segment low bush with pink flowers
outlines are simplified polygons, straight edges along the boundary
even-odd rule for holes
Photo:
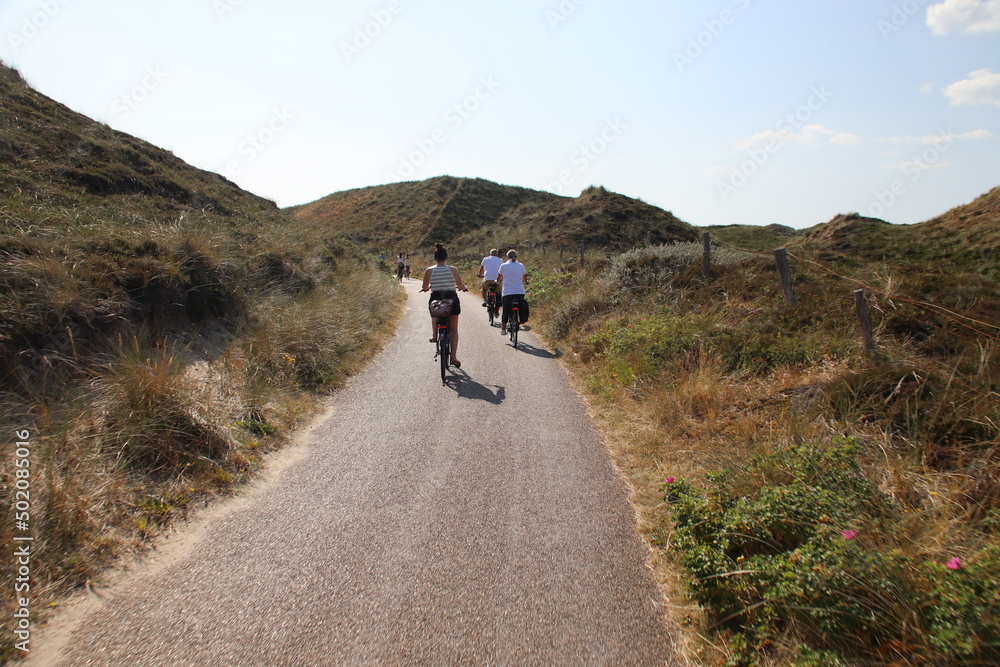
[[[794,655],[797,664],[1000,664],[1000,545],[996,543],[997,513],[991,513],[974,528],[979,540],[967,535],[963,556],[938,554],[909,539],[905,514],[868,478],[857,462],[861,442],[843,439],[825,447],[800,445],[753,457],[749,464],[708,475],[704,487],[669,477],[662,486],[676,526],[663,540],[679,552],[690,575],[689,595],[706,609],[714,626],[729,636],[731,665],[763,665],[771,654]]]

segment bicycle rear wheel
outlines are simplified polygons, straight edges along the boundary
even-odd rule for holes
[[[446,330],[445,332],[439,334],[438,340],[441,376],[442,384],[446,381],[447,370],[450,362],[450,337]]]
[[[515,349],[517,350],[519,325],[519,312],[518,308],[514,308],[508,323],[508,328],[511,340]]]

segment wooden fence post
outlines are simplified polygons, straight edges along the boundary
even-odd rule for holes
[[[585,242],[581,240],[580,253],[580,263],[581,269],[585,264]]]
[[[866,352],[873,358],[877,358],[877,351],[873,333],[872,323],[863,290],[859,289],[853,292],[857,315],[860,325],[864,344]]]
[[[702,273],[704,278],[708,279],[710,275],[711,261],[711,246],[710,233],[706,232],[702,234],[703,248]]]
[[[793,289],[790,267],[786,248],[774,249],[774,253],[779,271],[787,305],[795,305],[796,301]]]
[[[647,247],[652,245],[652,232],[651,230],[647,230],[646,235],[646,245]]]

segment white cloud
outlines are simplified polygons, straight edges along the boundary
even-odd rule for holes
[[[973,131],[967,132],[960,135],[956,135],[956,139],[992,139],[994,136],[990,130],[984,129],[979,129]]]
[[[928,6],[926,22],[932,29],[935,34],[944,35],[956,32],[962,32],[972,34],[1000,31],[1000,0],[946,0],[942,3]]]
[[[841,133],[834,136],[830,139],[830,144],[845,146],[858,146],[863,142],[860,136],[848,133]]]
[[[968,140],[975,140],[992,139],[994,136],[990,130],[984,129],[978,129],[960,134],[955,134],[951,132],[941,133],[919,136],[907,135],[903,137],[897,136],[880,138],[878,141],[886,143],[916,143],[926,145],[932,145],[941,141]]]
[[[747,139],[741,140],[734,144],[733,148],[738,151],[745,150],[749,148],[762,145],[769,142],[775,141],[781,144],[785,143],[791,140],[792,131],[786,128],[781,130],[773,130],[771,129],[760,132]]]
[[[835,133],[821,125],[813,124],[803,127],[801,132],[793,138],[797,141],[801,141],[811,145],[824,136],[828,136]]]
[[[788,143],[803,143],[814,145],[823,138],[835,135],[828,142],[839,145],[856,145],[861,143],[861,139],[855,135],[844,133],[839,134],[821,125],[811,124],[801,127],[797,132],[787,127],[780,130],[771,129],[760,132],[735,143],[733,149],[739,151],[745,150],[770,143],[781,145]]]
[[[949,85],[944,90],[944,94],[953,106],[962,105],[974,105],[989,104],[1000,106],[1000,73],[994,73],[991,69],[987,68],[971,72],[968,78]]]

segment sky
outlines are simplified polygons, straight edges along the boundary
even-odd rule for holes
[[[776,223],[802,229],[852,211],[907,225],[930,219],[1000,184],[1000,0],[691,0],[524,0],[447,2],[428,0],[326,1],[298,0],[0,0],[0,57],[39,91],[83,114],[167,149],[194,166],[222,174],[248,190],[285,206],[307,203],[336,191],[444,175],[479,178],[572,196],[595,184],[660,207],[697,226]]]

